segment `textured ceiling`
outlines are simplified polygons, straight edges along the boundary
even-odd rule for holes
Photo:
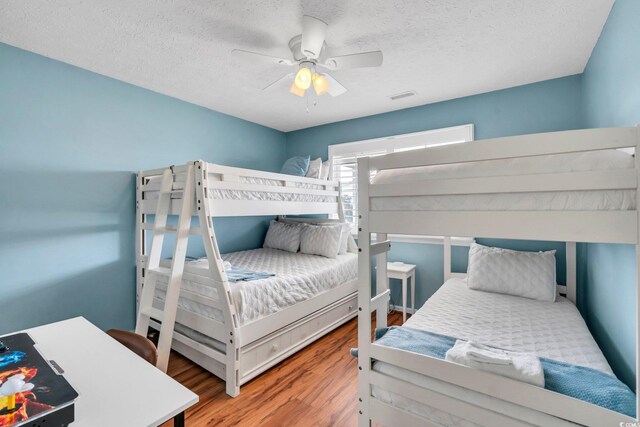
[[[287,131],[520,85],[582,72],[615,0],[348,0],[308,1],[116,0],[99,2],[87,0],[1,0],[0,5],[0,41],[170,96],[281,130]],[[307,100],[290,95],[286,89],[266,92],[260,89],[292,70],[284,65],[258,65],[229,55],[233,48],[258,51],[276,56],[289,57],[288,40],[300,32],[303,13],[315,16],[329,23],[327,35],[328,54],[337,55],[379,49],[384,52],[384,65],[379,68],[335,71],[331,74],[349,90],[335,99],[326,94],[306,111]],[[396,101],[389,100],[387,96],[414,89],[418,95]]]

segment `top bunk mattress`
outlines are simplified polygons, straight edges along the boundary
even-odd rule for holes
[[[468,194],[400,197],[375,197],[371,199],[371,209],[375,211],[428,211],[513,210],[517,211],[532,210],[633,210],[636,206],[636,190],[590,190],[588,191],[560,191],[512,193]],[[372,180],[372,184],[389,184],[426,185],[425,180],[468,179],[488,177],[530,175],[569,172],[579,172],[624,169],[633,169],[635,166],[634,157],[618,149],[585,152],[484,161],[394,169],[380,171]]]
[[[311,194],[302,192],[298,193],[287,193],[254,189],[250,190],[210,188],[207,194],[208,198],[219,200],[238,200],[271,201],[306,202],[324,203],[335,202],[335,197],[325,195]],[[267,178],[243,176],[238,176],[238,183],[269,187],[285,187],[283,180],[279,180]],[[289,182],[289,185],[301,190],[325,190],[326,184],[321,184],[302,182]],[[150,177],[147,187],[152,188],[160,188],[162,177],[160,176]],[[159,191],[145,191],[144,198],[148,200],[157,200],[159,196]],[[178,199],[182,197],[182,193],[178,192],[171,195],[172,199]],[[179,189],[182,181],[177,181],[174,188]]]
[[[233,266],[253,271],[271,273],[276,275],[265,279],[246,281],[239,281],[230,283],[236,311],[240,324],[245,324],[277,312],[355,279],[357,275],[357,255],[353,253],[338,255],[336,259],[325,258],[321,256],[290,252],[267,248],[257,249],[223,254],[222,258]],[[222,311],[181,297],[178,304],[181,308],[218,321],[224,321]],[[184,279],[182,289],[213,298],[218,299],[217,289]],[[188,262],[191,267],[208,266],[207,257]],[[156,290],[156,297],[165,300],[165,291]],[[157,282],[166,284],[166,278],[159,277]]]

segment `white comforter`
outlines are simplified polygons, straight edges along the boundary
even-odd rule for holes
[[[250,281],[241,281],[230,284],[237,314],[241,324],[250,322],[311,298],[323,292],[357,278],[357,255],[352,253],[339,255],[335,260],[319,256],[288,252],[274,249],[262,248],[225,254],[221,258],[237,267],[254,271],[272,273],[276,276],[265,279]],[[222,313],[217,309],[180,297],[179,307],[213,319],[224,321]],[[217,292],[213,288],[185,280],[182,285],[183,289],[213,298],[217,298]],[[209,264],[205,257],[188,264],[196,266]],[[158,290],[155,295],[164,301],[165,292]]]

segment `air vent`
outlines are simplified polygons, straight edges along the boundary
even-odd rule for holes
[[[414,91],[407,91],[401,93],[389,96],[389,99],[393,101],[394,101],[409,97],[416,95],[416,92]]]

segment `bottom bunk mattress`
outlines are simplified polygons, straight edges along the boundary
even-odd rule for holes
[[[467,340],[471,340],[494,347],[534,353],[539,357],[543,357],[590,368],[612,375],[612,371],[604,356],[591,335],[583,319],[575,306],[565,298],[560,297],[553,303],[500,294],[468,289],[464,279],[450,279],[402,326]],[[467,401],[501,413],[510,413],[530,420],[535,425],[558,424],[555,418],[447,383],[423,376],[402,368],[382,362],[375,362],[373,369],[377,372],[401,379],[410,383]],[[474,423],[379,388],[373,387],[373,396],[396,407],[446,426],[476,426]]]
[[[261,248],[252,250],[230,253],[222,255],[223,260],[228,262],[234,267],[252,271],[269,273],[275,275],[269,278],[247,281],[230,282],[236,312],[241,325],[272,314],[357,278],[357,255],[352,253],[338,255],[336,260],[320,256],[289,252],[270,248]],[[179,301],[179,307],[202,316],[224,322],[223,313],[218,309],[181,297]],[[212,298],[218,299],[217,289],[184,279],[182,289]],[[199,267],[208,266],[207,257],[187,262],[188,266]],[[161,300],[165,299],[165,292],[157,289],[156,297]],[[159,278],[157,282],[166,284],[166,278]]]

